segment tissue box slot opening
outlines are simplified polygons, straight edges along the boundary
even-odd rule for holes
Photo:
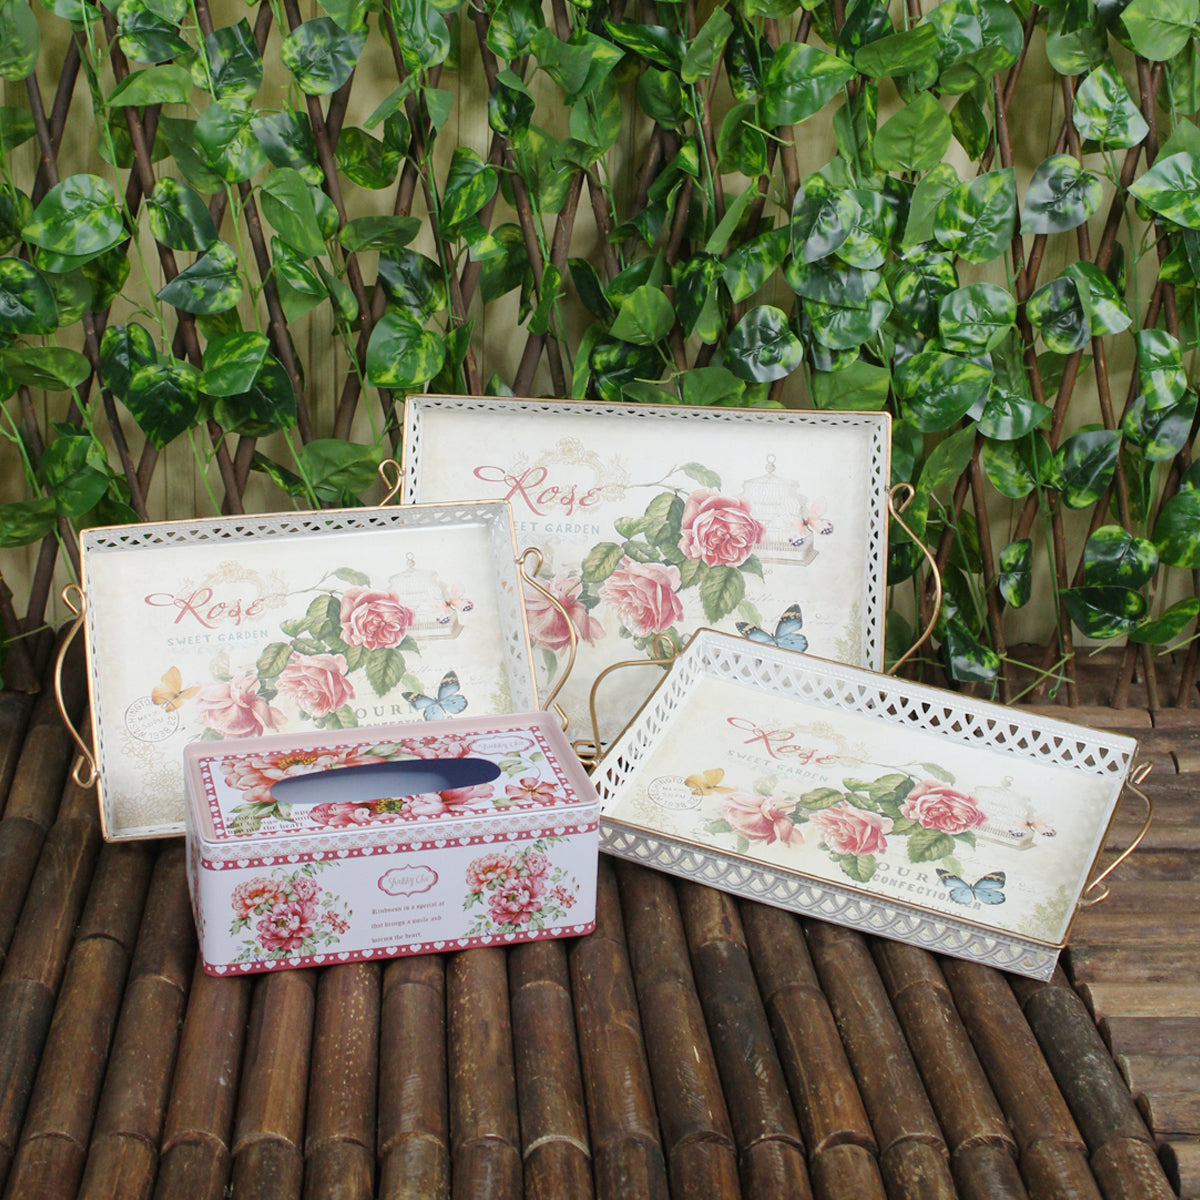
[[[270,795],[281,805],[313,805],[329,801],[362,803],[473,786],[491,782],[501,774],[500,767],[489,759],[469,758],[407,760],[338,767],[283,779],[271,786]]]

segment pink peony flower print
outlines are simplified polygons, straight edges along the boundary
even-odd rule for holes
[[[672,564],[638,563],[623,555],[618,567],[600,587],[600,598],[615,610],[622,625],[636,637],[646,637],[664,630],[683,618],[683,608],[676,593],[681,583],[680,569]]]
[[[753,842],[758,841],[770,845],[777,841],[790,846],[803,844],[803,837],[785,811],[792,807],[790,803],[776,797],[767,797],[743,791],[734,791],[722,797],[722,815],[735,832]]]
[[[531,881],[526,878],[508,882],[489,896],[488,904],[490,917],[498,924],[527,925],[541,909],[543,904],[541,897],[530,885]]]
[[[271,754],[253,755],[226,762],[223,768],[226,784],[245,793],[243,799],[248,802],[268,804],[276,802],[269,791],[273,785],[283,779],[341,766],[363,765],[387,761],[382,758],[354,748],[335,751],[311,749],[293,750]]]
[[[308,876],[301,874],[294,877],[290,882],[288,890],[295,899],[304,902],[315,901],[320,894],[321,890],[315,880]]]
[[[425,760],[448,758],[463,758],[471,756],[472,750],[470,742],[454,736],[438,736],[430,735],[421,738],[405,739],[403,746],[406,753],[414,758]]]
[[[544,877],[550,869],[550,860],[544,853],[538,850],[530,850],[521,859],[521,866],[524,873],[531,877],[538,878]]]
[[[481,784],[435,792],[425,793],[413,796],[406,810],[408,815],[416,817],[434,817],[467,813],[479,810],[492,800],[493,790],[490,784]]]
[[[358,804],[351,802],[326,802],[312,807],[309,811],[314,824],[334,828],[349,828],[369,823],[373,814],[372,807],[368,804]]]
[[[604,634],[604,628],[588,611],[579,598],[582,590],[582,581],[579,576],[562,573],[542,585],[560,602],[566,612],[566,616],[559,612],[546,597],[529,586],[525,587],[524,598],[531,640],[537,645],[559,652],[570,645],[570,625],[574,626],[578,640],[593,646]]]
[[[353,687],[346,678],[347,664],[345,656],[340,654],[324,654],[302,655],[293,654],[278,678],[277,687],[280,694],[293,700],[302,711],[315,718],[324,716],[336,710],[355,696]]]
[[[347,921],[338,914],[331,912],[327,912],[323,918],[324,922],[333,933],[339,934],[343,934],[347,932],[349,928],[349,922]]]
[[[251,880],[242,882],[235,887],[232,896],[232,905],[237,916],[244,919],[268,911],[281,897],[280,888],[276,881],[261,876]]]
[[[521,777],[517,784],[510,784],[505,787],[506,794],[513,802],[546,805],[553,804],[561,798],[551,782],[542,780],[535,776]]]
[[[709,566],[741,566],[766,535],[765,527],[751,515],[748,502],[723,495],[714,489],[702,488],[691,493],[685,503],[679,548],[689,559],[702,561]]]
[[[979,808],[975,798],[935,780],[926,780],[916,785],[901,805],[902,814],[928,828],[952,835],[965,832],[984,823],[987,817]]]
[[[813,815],[812,821],[826,845],[833,853],[858,855],[885,852],[887,845],[885,835],[891,833],[894,823],[892,818],[860,809],[844,800]]]
[[[556,885],[550,892],[548,898],[565,910],[569,909],[575,902],[576,896],[575,892],[570,890],[562,885]]]
[[[211,683],[202,687],[196,697],[197,708],[207,726],[223,736],[233,738],[261,736],[269,730],[281,728],[284,723],[283,713],[269,705],[267,701],[258,695],[258,679],[250,675],[241,675],[230,680]]]
[[[466,873],[466,881],[471,892],[478,893],[488,888],[494,888],[503,884],[513,875],[513,863],[508,855],[492,852],[478,857],[469,863]]]
[[[260,918],[256,925],[260,942],[266,951],[293,951],[300,948],[304,940],[313,935],[312,914],[309,904],[300,902],[290,902],[279,905]]]
[[[415,618],[414,612],[402,604],[397,593],[357,586],[348,588],[342,597],[339,614],[342,640],[348,645],[374,649],[395,647],[402,641]]]

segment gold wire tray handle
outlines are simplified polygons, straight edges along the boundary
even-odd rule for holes
[[[564,620],[569,640],[569,653],[567,663],[560,676],[551,689],[541,706],[544,711],[553,711],[558,718],[564,732],[569,728],[569,720],[563,708],[554,701],[572,673],[576,661],[578,638],[575,626],[562,602],[534,578],[544,563],[542,552],[534,547],[528,547],[519,554],[515,560],[522,582],[544,597]],[[532,561],[532,570],[527,565],[527,561]]]
[[[930,639],[941,611],[943,592],[941,574],[934,555],[901,516],[916,495],[915,489],[910,483],[902,482],[893,486],[888,493],[888,510],[891,517],[908,535],[917,546],[928,562],[934,583],[934,596],[933,611],[920,637],[887,671],[887,675],[895,675],[903,664],[915,655],[920,648]]]
[[[1094,889],[1101,887],[1103,881],[1135,851],[1147,835],[1154,813],[1153,800],[1138,786],[1146,779],[1152,768],[1152,764],[1147,761],[1137,765],[1131,773],[1126,785],[1127,789],[1141,799],[1145,806],[1145,817],[1140,830],[1128,846],[1105,868],[1086,885],[1078,904],[1079,908],[1091,907],[1105,900],[1110,894],[1109,886],[1104,886],[1098,895],[1090,895]],[[1119,803],[1113,818],[1120,808]]]
[[[62,684],[62,674],[66,655],[84,622],[84,599],[82,589],[76,584],[72,583],[65,586],[60,594],[65,605],[76,618],[60,644],[56,657],[54,677],[54,691],[60,715],[79,752],[72,768],[71,777],[77,785],[83,788],[93,787],[98,779],[97,765],[90,747],[75,726],[69,714],[63,697]],[[80,774],[86,764],[86,774]]]
[[[384,507],[393,501],[400,493],[404,479],[402,470],[399,463],[394,458],[387,458],[380,463],[377,469],[377,474],[384,487],[385,491],[379,502],[379,507]]]

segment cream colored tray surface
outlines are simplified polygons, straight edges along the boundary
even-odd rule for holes
[[[935,950],[1046,979],[1051,973],[1132,765],[1136,742],[1021,712],[706,630],[695,635],[626,732],[613,745],[593,776],[602,799],[601,849],[747,897]]]
[[[700,625],[736,630],[856,666],[882,667],[889,468],[889,416],[881,413],[828,413],[417,396],[406,402],[404,436],[405,500],[509,499],[519,540],[541,548],[547,561],[541,578],[566,606],[579,634],[578,661],[559,699],[577,731],[589,730],[588,688],[603,668],[638,655],[653,656],[653,639],[664,632],[679,645]],[[529,624],[539,679],[553,677],[567,646],[565,620],[539,597],[530,597]],[[634,673],[599,696],[601,737],[607,741],[623,727],[654,683],[654,671]]]
[[[182,748],[191,741],[416,721],[457,715],[478,716],[537,708],[509,507],[503,501],[249,516],[91,529],[82,534],[84,612],[95,748],[105,837],[116,839],[182,833],[184,812]]]

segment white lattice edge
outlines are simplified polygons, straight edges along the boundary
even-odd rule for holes
[[[96,785],[106,837],[118,828],[117,815],[105,790],[103,774],[107,745],[104,728],[95,716],[102,685],[96,643],[96,615],[87,582],[106,553],[142,548],[151,553],[157,546],[199,545],[363,531],[442,528],[482,525],[487,532],[494,566],[506,672],[514,712],[540,708],[532,666],[510,506],[504,501],[470,501],[456,504],[430,504],[236,516],[91,528],[80,534],[81,582],[84,598],[84,624],[92,718],[93,754],[102,771]],[[132,840],[184,834],[183,821],[122,828],[119,837]]]
[[[1057,962],[1058,950],[1016,937],[985,932],[961,922],[840,889],[834,885],[771,870],[710,849],[703,850],[601,818],[600,849],[606,853],[759,902],[959,958],[1045,980],[1050,978]]]
[[[627,420],[704,422],[744,427],[748,424],[775,425],[785,428],[850,428],[870,430],[869,484],[868,501],[869,524],[864,549],[864,577],[867,581],[862,627],[864,662],[883,666],[887,539],[887,499],[890,476],[890,415],[882,413],[726,409],[679,405],[629,405],[508,398],[497,399],[425,395],[407,397],[404,407],[403,434],[403,502],[414,503],[421,492],[423,413],[430,408],[454,412],[516,412],[526,417],[551,416],[622,418]],[[520,432],[514,428],[514,439],[519,440]]]

